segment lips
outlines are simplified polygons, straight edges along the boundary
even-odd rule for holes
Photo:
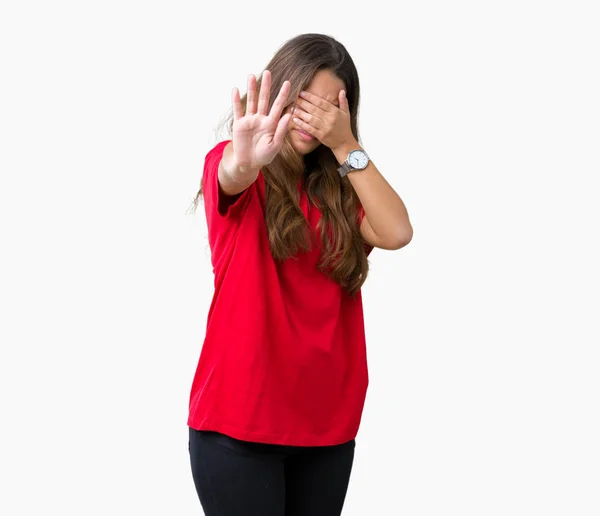
[[[295,129],[303,140],[306,141],[312,141],[316,139],[315,137],[299,129]]]

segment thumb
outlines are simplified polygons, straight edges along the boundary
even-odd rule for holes
[[[287,131],[288,125],[292,117],[293,116],[289,113],[282,116],[279,121],[277,125],[273,140],[275,147],[280,147]]]

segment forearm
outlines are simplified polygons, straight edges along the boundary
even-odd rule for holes
[[[411,240],[413,231],[405,204],[397,193],[386,180],[376,167],[371,159],[368,165],[364,170],[351,171],[347,175],[360,200],[371,228],[378,238],[387,242],[394,242],[407,243]],[[332,150],[341,166],[351,150],[358,149],[366,150],[355,140]]]

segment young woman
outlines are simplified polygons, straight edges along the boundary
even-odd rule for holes
[[[206,516],[332,516],[341,514],[353,462],[354,448],[368,383],[361,287],[368,275],[368,255],[374,247],[391,250],[405,246],[412,239],[412,227],[403,201],[389,185],[359,143],[357,116],[359,105],[359,82],[356,68],[344,45],[323,34],[304,34],[287,41],[274,56],[258,80],[250,74],[244,99],[234,87],[232,95],[233,112],[229,124],[231,139],[220,142],[206,154],[201,188],[193,203],[203,194],[216,286],[208,317],[205,339],[191,389],[189,408],[189,449],[193,481]]]

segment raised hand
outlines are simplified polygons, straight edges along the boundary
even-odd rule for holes
[[[285,80],[268,114],[267,110],[270,98],[271,76],[269,69],[263,71],[260,92],[257,103],[256,93],[257,87],[255,75],[251,74],[248,78],[248,87],[246,113],[243,112],[238,88],[234,88],[232,94],[233,113],[234,117],[232,132],[233,136],[233,152],[235,161],[240,170],[257,170],[271,162],[279,152],[292,114],[281,115],[290,90],[291,84]]]

